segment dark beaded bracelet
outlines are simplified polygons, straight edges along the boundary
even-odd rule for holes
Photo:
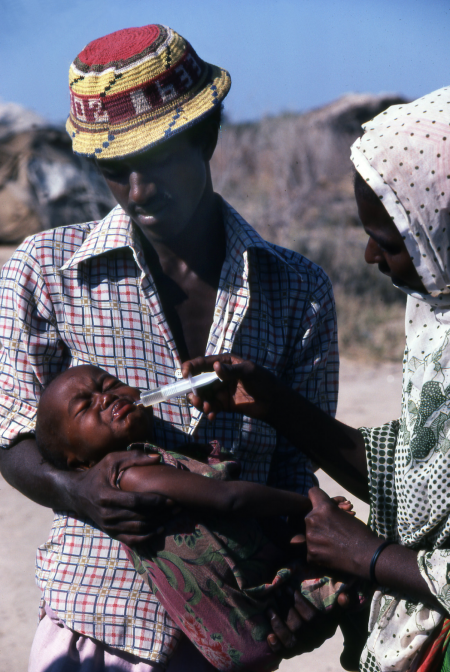
[[[373,556],[371,560],[369,572],[369,578],[372,583],[377,583],[375,575],[375,567],[378,559],[380,555],[385,548],[391,544],[395,543],[394,541],[386,540],[378,547]]]

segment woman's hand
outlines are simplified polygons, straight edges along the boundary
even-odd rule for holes
[[[173,501],[162,496],[149,493],[140,493],[122,492],[115,485],[119,472],[133,466],[146,466],[159,463],[160,455],[148,455],[139,450],[110,453],[96,465],[86,471],[72,472],[69,486],[72,509],[81,517],[90,519],[107,534],[132,547],[147,540],[156,534],[163,531],[163,527],[173,514],[175,505]]]
[[[331,570],[339,570],[363,579],[370,579],[370,567],[373,556],[384,540],[373,533],[368,526],[339,508],[320,488],[315,487],[308,492],[313,508],[305,517],[307,552],[308,563],[327,567]],[[411,599],[423,602],[438,610],[442,610],[442,606],[431,592],[424,578],[421,576],[417,561],[417,551],[399,544],[394,543],[384,549],[376,562],[375,577],[377,584],[409,595]],[[344,600],[338,599],[339,604],[345,607]]]
[[[371,559],[374,553],[383,540],[373,533],[369,527],[339,507],[337,503],[318,487],[314,487],[308,493],[313,508],[305,517],[307,552],[307,559],[309,563],[337,570],[368,579]]]
[[[206,371],[216,371],[223,384],[218,383],[200,389],[198,395],[190,394],[189,399],[194,406],[205,413],[210,420],[214,419],[218,412],[236,412],[256,419],[267,420],[271,413],[273,402],[276,398],[278,389],[284,388],[283,384],[272,374],[268,370],[231,354],[206,357],[201,357],[185,362],[182,366],[183,377],[193,376]]]

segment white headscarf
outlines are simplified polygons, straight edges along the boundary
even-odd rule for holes
[[[387,529],[395,530],[399,543],[419,549],[419,567],[431,590],[449,611],[450,589],[448,571],[449,551],[442,549],[450,540],[450,87],[445,87],[409,104],[393,106],[364,125],[365,134],[353,144],[351,157],[356,169],[379,197],[402,236],[427,293],[423,295],[400,286],[409,295],[407,303],[402,413],[394,457],[394,475],[389,475],[390,467],[378,460],[380,490],[372,504],[373,518],[388,521]],[[425,606],[392,596],[389,592],[375,592],[370,621],[371,634],[362,658],[361,670],[406,671],[442,616]]]
[[[408,104],[393,106],[364,125],[365,133],[352,147],[352,160],[357,170],[381,200],[402,236],[428,294],[422,294],[400,287],[409,294],[406,318],[407,347],[402,418],[395,459],[395,487],[397,495],[397,522],[400,541],[407,545],[429,546],[441,545],[450,534],[450,227],[450,87],[446,87]]]
[[[365,134],[353,144],[351,157],[356,169],[380,198],[402,236],[428,294],[424,295],[411,294],[427,301],[431,305],[450,306],[450,87],[445,87],[411,103],[393,106],[363,126]]]

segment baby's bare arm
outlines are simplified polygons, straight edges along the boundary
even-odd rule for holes
[[[123,472],[120,481],[120,489],[132,492],[150,492],[167,497],[188,508],[206,511],[213,511],[224,514],[237,514],[249,517],[261,517],[281,515],[294,515],[305,514],[312,509],[308,498],[298,494],[244,481],[220,481],[165,465],[148,466],[130,467]]]

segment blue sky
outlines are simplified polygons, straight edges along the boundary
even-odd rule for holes
[[[202,58],[230,70],[233,82],[232,89],[225,103],[227,113],[232,121],[250,120],[287,111],[302,111],[325,104],[347,92],[396,92],[414,98],[450,83],[450,0],[207,0],[0,0],[0,97],[5,101],[14,101],[32,109],[55,123],[66,119],[68,108],[67,73],[69,64],[89,41],[120,28],[151,23],[170,25],[188,39]]]

